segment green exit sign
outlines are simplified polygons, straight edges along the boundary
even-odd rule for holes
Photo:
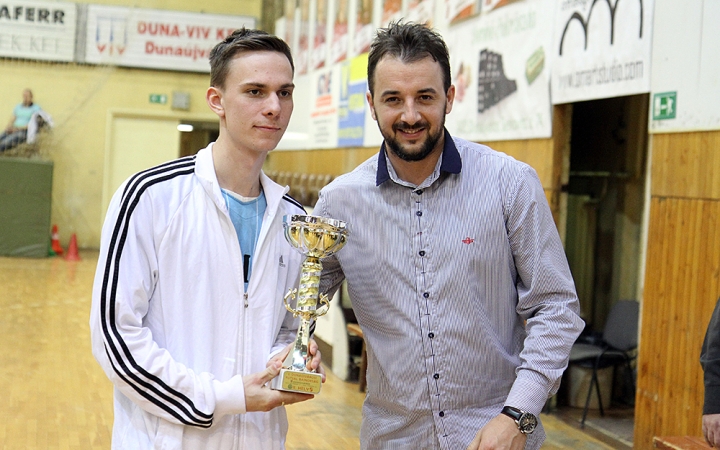
[[[677,104],[677,94],[676,90],[671,92],[657,93],[653,95],[653,120],[659,120],[674,119],[676,118]]]
[[[162,104],[166,104],[167,102],[167,95],[163,94],[150,94],[149,99],[150,103]]]

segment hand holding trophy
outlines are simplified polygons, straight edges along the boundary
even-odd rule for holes
[[[345,222],[329,218],[306,215],[293,215],[283,217],[285,236],[288,242],[306,257],[302,265],[299,289],[291,289],[284,297],[285,306],[295,317],[300,316],[301,320],[296,339],[292,349],[285,360],[278,376],[271,381],[271,389],[312,394],[319,393],[322,381],[322,375],[307,369],[309,333],[312,320],[325,314],[330,307],[326,294],[319,295],[319,284],[322,267],[320,259],[331,255],[340,250],[346,243],[347,231]],[[288,301],[295,299],[297,293],[297,305],[294,309]],[[321,305],[318,309],[318,301]]]

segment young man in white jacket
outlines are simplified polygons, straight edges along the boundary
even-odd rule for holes
[[[275,148],[286,129],[293,107],[293,61],[286,42],[258,30],[238,30],[215,47],[210,55],[211,85],[206,94],[207,104],[219,117],[219,138],[196,155],[176,160],[133,175],[118,189],[110,204],[103,230],[90,319],[93,353],[115,386],[112,447],[120,449],[283,449],[288,426],[284,405],[310,399],[311,395],[273,391],[265,384],[278,374],[282,360],[293,342],[299,322],[283,307],[283,295],[298,282],[302,256],[285,241],[282,223],[284,215],[304,213],[302,206],[287,195],[288,188],[277,185],[260,171],[268,153]],[[317,344],[310,343],[311,368],[322,372]]]

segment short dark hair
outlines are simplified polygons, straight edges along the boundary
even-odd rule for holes
[[[218,44],[211,50],[209,58],[211,69],[210,85],[216,87],[222,88],[227,77],[229,69],[229,63],[236,54],[248,51],[275,51],[283,54],[287,57],[294,74],[294,64],[290,49],[286,42],[278,37],[263,31],[254,29],[248,29],[244,28],[235,31]]]
[[[375,69],[380,60],[387,55],[397,58],[406,63],[416,62],[430,56],[440,65],[443,75],[443,86],[446,93],[451,86],[451,75],[448,49],[441,35],[424,24],[409,22],[392,22],[385,28],[378,29],[377,34],[373,41],[369,52],[367,73],[369,90],[373,96]]]

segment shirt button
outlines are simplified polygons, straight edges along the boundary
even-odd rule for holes
[[[423,193],[423,190],[421,189],[417,189],[415,192],[415,194],[420,195],[424,194]]]
[[[418,216],[422,216],[423,215],[422,211],[416,211],[416,215]]]
[[[444,415],[444,411],[440,411],[439,414],[440,417],[444,417],[445,413]]]
[[[420,251],[419,254],[420,257],[425,256],[425,251]]]
[[[437,380],[438,379],[440,378],[439,374],[437,373],[433,375],[433,378]]]
[[[429,294],[430,293],[426,292],[424,294],[423,292],[423,297],[425,298],[429,298]]]
[[[428,335],[428,337],[432,339],[435,336],[434,333],[430,332]]]

